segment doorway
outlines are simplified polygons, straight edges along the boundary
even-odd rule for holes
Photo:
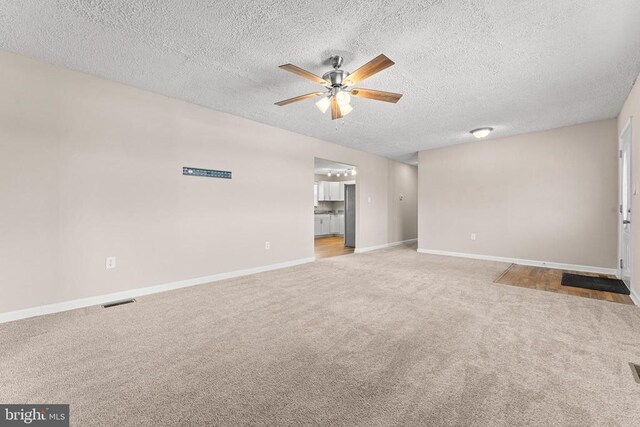
[[[632,229],[631,216],[632,208],[631,204],[632,198],[632,169],[631,171],[632,160],[631,156],[632,124],[631,119],[629,119],[620,136],[619,143],[620,152],[619,159],[620,183],[620,203],[619,212],[620,216],[619,227],[619,276],[624,282],[627,287],[631,290],[632,272]]]
[[[349,254],[354,252],[356,241],[355,235],[356,215],[356,201],[355,197],[357,170],[356,166],[344,163],[318,158],[314,158],[314,252],[317,259]]]

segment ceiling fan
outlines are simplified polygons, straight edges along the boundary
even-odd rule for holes
[[[364,98],[393,103],[397,103],[402,94],[352,87],[367,78],[393,65],[393,61],[381,54],[352,73],[340,69],[344,59],[340,56],[334,56],[330,58],[334,69],[326,73],[321,77],[292,64],[286,64],[278,67],[324,86],[326,90],[306,94],[277,102],[274,105],[282,106],[310,98],[321,97],[315,104],[323,114],[331,107],[332,120],[339,119],[350,113],[353,109],[350,104],[351,96]]]

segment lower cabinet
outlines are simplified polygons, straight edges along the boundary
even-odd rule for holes
[[[314,217],[314,235],[317,236],[338,234],[339,236],[344,234],[344,214],[315,214]]]
[[[314,218],[314,235],[317,236],[322,235],[322,220],[320,217],[320,215],[315,215]]]
[[[314,232],[315,236],[319,236],[324,235],[331,234],[331,221],[330,219],[331,215],[327,214],[323,214],[319,215],[314,215]]]
[[[322,221],[322,234],[324,235],[331,234],[331,215],[326,215],[326,218],[323,218]]]
[[[344,234],[344,215],[340,215],[336,214],[337,215],[331,215],[331,233],[334,234]]]

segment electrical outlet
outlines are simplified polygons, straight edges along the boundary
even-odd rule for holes
[[[404,195],[401,194],[399,197],[399,200],[402,201],[404,200]]]
[[[268,250],[270,249],[270,243],[271,242],[267,241],[265,243],[265,249]]]
[[[114,269],[116,266],[116,257],[112,257],[107,257],[106,260],[106,269]]]
[[[472,241],[475,241],[476,239],[476,235],[475,233],[471,233],[470,237]]]

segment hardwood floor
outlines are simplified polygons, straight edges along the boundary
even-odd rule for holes
[[[355,252],[353,248],[344,247],[344,238],[341,236],[332,236],[330,237],[321,237],[315,238],[315,256],[317,259],[349,254]]]
[[[630,297],[626,295],[594,290],[563,286],[561,285],[562,273],[565,272],[591,276],[608,277],[613,278],[612,276],[545,268],[513,264],[495,280],[495,283],[517,286],[553,292],[590,298],[625,304],[634,304]]]

